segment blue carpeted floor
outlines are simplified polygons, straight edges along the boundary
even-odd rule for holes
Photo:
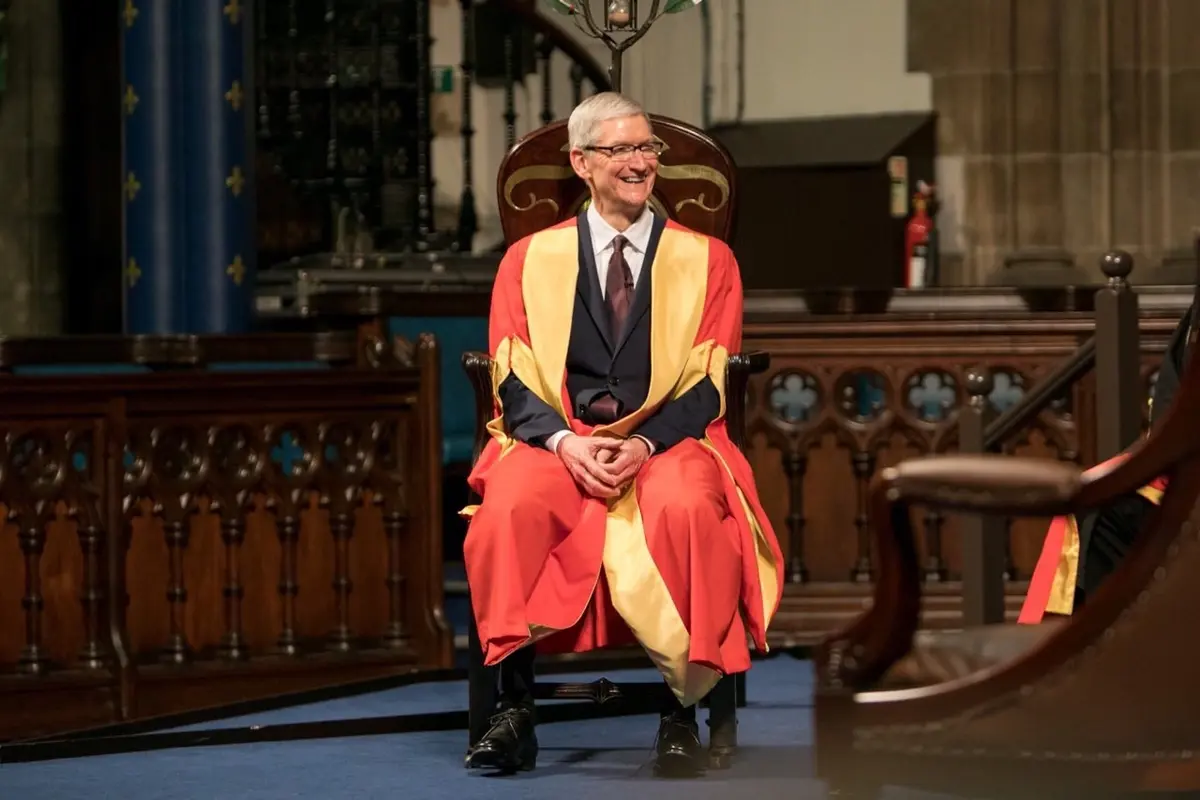
[[[825,787],[812,777],[811,664],[783,655],[756,663],[749,677],[749,706],[739,712],[740,751],[733,769],[690,781],[655,780],[649,767],[657,718],[644,716],[543,725],[539,730],[541,753],[536,772],[503,778],[463,770],[466,731],[425,733],[174,750],[27,764],[0,765],[0,800],[104,800],[210,800],[403,798],[407,800],[469,800],[489,798],[596,800],[613,797],[699,800],[754,796],[755,800],[825,798]],[[465,707],[465,683],[457,682],[413,686],[195,726],[209,728],[458,710]],[[608,673],[611,679],[649,679],[651,672]]]

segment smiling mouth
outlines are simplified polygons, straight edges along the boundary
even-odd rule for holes
[[[633,185],[641,184],[645,182],[645,176],[631,176],[629,177],[625,177],[620,180],[628,184],[635,184]]]

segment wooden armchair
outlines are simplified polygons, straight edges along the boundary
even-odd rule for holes
[[[724,148],[700,131],[673,119],[651,115],[656,135],[666,143],[651,204],[656,212],[696,230],[728,241],[733,233],[736,174],[732,159]],[[501,220],[506,240],[511,243],[579,213],[588,199],[588,190],[569,167],[566,121],[560,121],[535,131],[514,146],[500,166],[497,186]],[[659,709],[661,696],[669,691],[663,682],[616,684],[604,679],[590,684],[539,682],[536,686],[536,699],[582,699],[602,704],[619,700],[650,712]],[[722,679],[708,697],[710,734],[709,763],[712,768],[728,768],[736,746],[736,706],[744,704],[744,674]],[[496,701],[497,679],[495,670],[485,668],[473,618],[469,629],[469,687],[470,745],[474,745],[486,732]],[[745,398],[749,376],[767,370],[770,356],[764,352],[733,354],[728,361],[726,382],[728,430],[736,445],[745,448]],[[494,413],[490,358],[485,353],[469,352],[463,355],[463,367],[474,386],[476,410],[475,459],[486,443],[486,425]]]
[[[843,796],[873,796],[882,785],[905,785],[969,796],[1088,797],[1121,792],[1200,789],[1200,729],[1197,725],[1196,676],[1200,668],[1200,640],[1191,629],[1190,611],[1200,606],[1200,348],[1192,346],[1182,383],[1169,412],[1151,436],[1134,447],[1128,460],[1102,474],[1085,476],[1077,466],[1052,461],[998,456],[950,456],[909,460],[879,474],[871,489],[870,504],[880,576],[871,610],[818,647],[815,707],[817,770]],[[1036,516],[1078,513],[1105,505],[1164,474],[1170,485],[1123,564],[1076,614],[1034,626],[998,625],[963,631],[916,633],[921,587],[909,507],[923,505],[968,512]]]

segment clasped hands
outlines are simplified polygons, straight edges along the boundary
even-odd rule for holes
[[[649,446],[643,439],[632,437],[625,439],[602,436],[584,436],[572,434],[565,437],[559,444],[557,453],[580,488],[592,497],[607,499],[619,496],[633,479],[651,454]]]

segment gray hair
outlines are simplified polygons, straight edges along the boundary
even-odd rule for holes
[[[580,103],[572,112],[568,121],[569,146],[573,149],[582,149],[595,144],[596,129],[602,122],[634,116],[641,116],[649,120],[644,108],[636,101],[620,93],[611,91],[592,95]]]

